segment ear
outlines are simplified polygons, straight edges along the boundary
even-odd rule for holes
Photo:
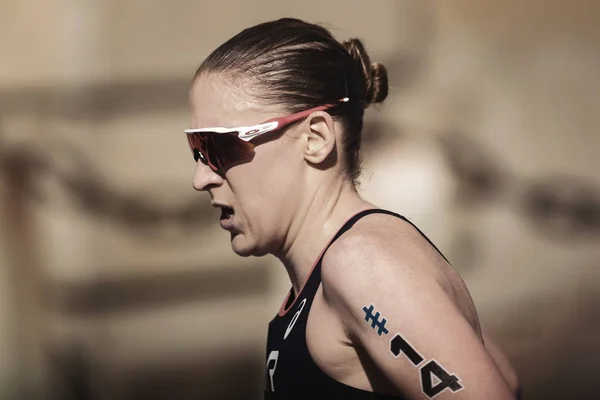
[[[318,111],[311,114],[306,120],[308,128],[305,132],[305,139],[304,158],[309,162],[313,164],[321,164],[329,157],[331,153],[335,151],[336,137],[335,125],[333,119],[328,113],[322,111]]]

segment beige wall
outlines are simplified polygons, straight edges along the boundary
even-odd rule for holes
[[[564,3],[535,0],[500,2],[465,0],[451,2],[365,1],[293,2],[247,1],[172,1],[168,3],[60,0],[50,3],[5,0],[0,18],[0,170],[3,174],[0,255],[0,355],[0,389],[19,385],[43,392],[76,381],[99,398],[135,398],[147,390],[178,391],[180,397],[239,398],[235,390],[259,392],[266,324],[275,312],[288,285],[286,275],[272,259],[240,259],[234,256],[203,196],[191,191],[192,164],[179,132],[188,125],[187,84],[197,65],[212,49],[245,26],[286,15],[326,24],[340,38],[363,37],[373,58],[388,65],[392,86],[388,103],[380,110],[368,110],[366,126],[364,196],[413,220],[439,245],[467,281],[486,329],[501,342],[523,379],[527,398],[543,398],[545,392],[567,396],[569,390],[578,389],[580,399],[594,398],[588,374],[600,365],[587,354],[598,345],[598,306],[599,229],[584,232],[566,216],[535,220],[523,206],[533,187],[548,180],[563,198],[578,200],[600,190],[598,151],[600,147],[598,28],[593,17],[600,9],[590,1]],[[448,161],[452,155],[475,173],[488,173],[491,188],[467,192],[465,182]],[[32,202],[24,191],[15,189],[27,176],[39,194]],[[238,380],[237,388],[219,381]]]

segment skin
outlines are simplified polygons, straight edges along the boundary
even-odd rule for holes
[[[376,214],[362,219],[331,246],[322,262],[322,283],[315,296],[308,320],[306,335],[308,348],[315,362],[324,372],[340,382],[362,389],[414,399],[427,399],[421,389],[418,369],[402,355],[396,360],[389,352],[389,343],[394,334],[399,333],[427,360],[435,359],[445,370],[458,376],[464,389],[455,393],[445,389],[435,399],[513,399],[518,384],[516,376],[496,346],[490,352],[484,344],[475,309],[466,286],[452,267],[408,224],[394,217]],[[231,248],[241,256],[275,255],[286,268],[295,294],[300,291],[321,251],[347,219],[360,211],[377,207],[361,198],[346,175],[340,154],[342,126],[325,112],[316,112],[280,135],[257,143],[254,158],[249,162],[237,165],[219,175],[201,162],[197,163],[193,183],[194,189],[208,192],[213,205],[234,208],[234,215],[224,226],[231,234]],[[290,114],[279,106],[261,104],[239,87],[250,87],[251,83],[231,85],[229,77],[203,73],[195,81],[190,91],[191,127],[254,125],[270,118]],[[390,334],[379,336],[364,318],[363,307],[371,304],[386,318]]]

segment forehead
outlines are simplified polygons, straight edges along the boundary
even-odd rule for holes
[[[256,124],[273,117],[279,111],[277,107],[261,104],[249,94],[252,90],[249,83],[239,81],[229,77],[215,74],[202,74],[194,80],[190,92],[191,118],[191,127],[195,128],[210,127],[230,127],[250,125]]]

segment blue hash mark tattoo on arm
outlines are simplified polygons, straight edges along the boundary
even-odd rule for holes
[[[458,376],[448,372],[435,360],[431,359],[427,363],[423,363],[425,360],[414,347],[398,333],[389,342],[390,347],[389,349],[393,357],[398,358],[402,353],[412,363],[414,367],[419,369],[422,393],[431,399],[448,389],[453,392],[457,392],[463,389],[463,387]],[[375,310],[374,305],[371,304],[362,308],[365,315],[365,321],[367,321],[380,337],[383,333],[387,335],[389,331],[386,327],[387,319],[383,318],[380,312]]]
[[[389,332],[385,325],[387,321],[384,317],[380,322],[379,318],[381,317],[379,310],[373,315],[374,307],[372,303],[368,309],[365,305],[362,309],[365,314],[365,321],[369,322],[371,319],[371,327],[376,330],[378,335],[386,334],[390,333]]]

